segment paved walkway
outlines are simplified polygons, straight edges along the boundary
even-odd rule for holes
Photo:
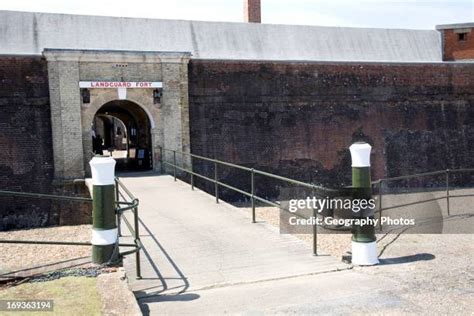
[[[310,245],[290,235],[280,235],[277,229],[265,223],[252,224],[248,213],[225,203],[216,204],[213,197],[199,190],[192,191],[189,185],[180,181],[174,182],[171,176],[140,176],[122,178],[123,183],[140,199],[141,238],[145,248],[141,257],[143,280],[134,280],[135,270],[134,257],[128,257],[125,264],[130,280],[130,285],[145,310],[167,313],[183,311],[179,303],[186,300],[189,313],[193,311],[192,302],[198,303],[198,292],[207,290],[240,286],[250,286],[264,282],[275,282],[351,268],[339,260],[329,256],[313,256]],[[167,304],[159,303],[167,300]]]

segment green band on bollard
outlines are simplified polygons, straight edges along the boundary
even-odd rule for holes
[[[115,185],[93,185],[93,228],[99,230],[105,230],[112,229],[117,227],[116,223],[115,208]]]
[[[92,262],[97,264],[101,264],[106,263],[110,261],[112,261],[116,258],[112,258],[114,254],[115,245],[105,245],[103,246],[93,245],[92,250]]]
[[[115,212],[115,185],[93,185],[93,235],[92,260],[94,263],[101,264],[111,261],[116,258],[112,258],[116,245],[117,232],[117,228]]]
[[[371,188],[371,176],[370,167],[352,167],[352,186],[355,188]],[[370,191],[368,193],[370,198],[371,193],[370,192]]]
[[[371,176],[370,167],[353,167],[352,170],[353,198],[367,200],[371,199]],[[358,242],[367,243],[376,241],[375,231],[375,227],[371,225],[366,225],[362,226],[358,225],[353,225],[352,230],[352,240]],[[362,212],[360,212],[360,218],[367,218],[372,219],[374,218],[373,214],[368,216]],[[354,216],[358,217],[356,213]]]

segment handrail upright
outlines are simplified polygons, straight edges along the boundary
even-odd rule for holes
[[[136,206],[133,210],[134,216],[135,240],[135,244],[138,246],[141,242],[139,228],[138,206]],[[136,268],[136,276],[137,280],[142,278],[141,272],[140,251],[135,252]],[[138,199],[137,201],[137,205],[138,205]]]

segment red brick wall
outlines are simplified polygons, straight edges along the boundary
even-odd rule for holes
[[[474,32],[470,31],[467,35],[467,41],[459,41],[458,34],[451,30],[443,30],[444,42],[444,55],[443,59],[447,61],[469,59],[474,60]]]
[[[246,22],[257,23],[261,23],[261,1],[259,0],[244,0],[244,21]]]
[[[191,146],[194,153],[261,169],[285,176],[332,186],[350,185],[350,158],[348,146],[355,141],[364,140],[373,145],[373,178],[403,175],[448,168],[474,167],[474,66],[447,64],[390,64],[318,63],[203,61],[191,60],[189,73]],[[237,177],[229,171],[222,170],[222,179],[239,182]],[[210,173],[212,168],[196,163],[196,168]],[[244,183],[233,183],[244,187]]]

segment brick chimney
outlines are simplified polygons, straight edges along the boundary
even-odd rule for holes
[[[244,0],[244,22],[251,23],[261,23],[261,1],[259,0]]]
[[[439,25],[435,28],[440,32],[441,32],[443,49],[442,47],[444,61],[474,61],[474,23],[462,23],[458,24]]]

